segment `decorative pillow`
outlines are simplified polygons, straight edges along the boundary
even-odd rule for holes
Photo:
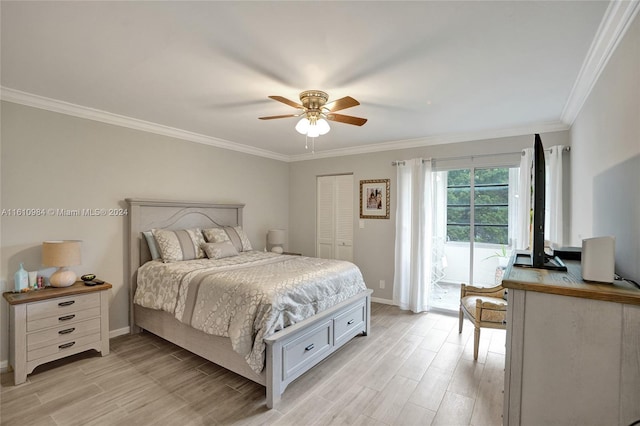
[[[154,237],[152,233],[152,231],[144,231],[143,234],[146,240],[152,259],[152,260],[156,260],[161,259],[161,256]]]
[[[223,242],[203,243],[201,246],[208,258],[215,259],[220,259],[239,255],[238,251],[230,241]]]
[[[161,255],[163,262],[168,262],[199,259],[205,257],[201,246],[205,241],[199,228],[172,231],[160,229],[153,229],[152,233],[155,239]]]
[[[208,229],[204,229],[203,232],[205,238],[207,242],[221,242],[230,241],[229,237],[223,228],[210,228]]]
[[[237,250],[238,251],[249,251],[253,249],[249,240],[241,226],[236,226],[234,227],[223,227],[229,238]]]

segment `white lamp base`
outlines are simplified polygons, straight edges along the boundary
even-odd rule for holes
[[[69,270],[65,267],[61,267],[49,277],[49,282],[52,287],[66,287],[70,286],[75,283],[77,277],[74,271]]]
[[[283,249],[281,246],[274,246],[273,248],[272,246],[271,252],[278,253],[278,254],[282,254],[284,250]]]

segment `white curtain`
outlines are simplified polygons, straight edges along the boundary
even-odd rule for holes
[[[397,199],[396,222],[395,261],[394,288],[393,300],[401,309],[410,310],[416,313],[427,310],[432,268],[432,225],[433,219],[431,162],[419,158],[407,161],[397,166]]]
[[[532,186],[533,149],[533,148],[523,149],[520,163],[519,180],[517,195],[518,197],[518,204],[515,228],[515,240],[514,245],[515,249],[520,250],[529,249],[530,243],[530,213],[532,205],[532,194],[531,190]]]
[[[560,246],[564,246],[563,231],[563,218],[564,220],[563,210],[563,154],[565,147],[561,145],[551,147],[547,162],[548,166],[547,193],[547,199],[546,203],[549,226],[548,232],[545,238],[555,245]]]

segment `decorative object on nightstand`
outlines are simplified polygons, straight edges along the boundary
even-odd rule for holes
[[[267,241],[271,248],[271,252],[282,254],[284,250],[283,247],[285,240],[285,230],[281,229],[272,229],[268,231],[267,237]]]
[[[14,288],[15,292],[19,292],[24,289],[28,288],[28,276],[27,272],[24,268],[21,262],[18,271],[14,275]]]
[[[68,267],[80,264],[80,241],[72,240],[66,240],[64,241],[47,241],[43,242],[42,251],[42,262],[44,266],[54,267],[58,267],[58,270],[52,274],[49,280],[52,287],[68,287],[75,283],[77,277],[74,271],[69,270]]]
[[[99,351],[102,356],[109,355],[109,291],[104,291],[113,287],[108,282],[98,286],[86,286],[79,281],[72,285],[62,288],[47,288],[36,291],[19,293],[7,292],[3,294],[10,306],[9,327],[9,363],[14,371],[14,385],[25,383],[27,376],[38,366],[71,355],[92,349]]]

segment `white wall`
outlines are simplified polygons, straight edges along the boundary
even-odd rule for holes
[[[583,238],[606,235],[615,235],[617,240],[616,249],[616,270],[631,279],[640,280],[640,16],[637,16],[605,68],[571,129],[572,160],[571,195],[572,213],[571,241],[572,245],[580,245]]]
[[[36,208],[53,209],[112,208],[126,207],[124,198],[144,198],[245,203],[244,226],[254,247],[261,250],[265,245],[266,232],[271,227],[288,228],[289,167],[287,163],[226,150],[10,103],[2,102],[1,205],[3,209]],[[5,291],[13,290],[13,275],[22,261],[28,271],[41,269],[41,242],[53,239],[82,239],[82,265],[74,268],[78,274],[93,272],[113,285],[110,307],[110,331],[121,331],[128,326],[128,293],[124,269],[126,217],[17,217],[4,215],[1,219],[1,289]],[[6,302],[1,302],[0,361],[8,360],[8,310]]]

